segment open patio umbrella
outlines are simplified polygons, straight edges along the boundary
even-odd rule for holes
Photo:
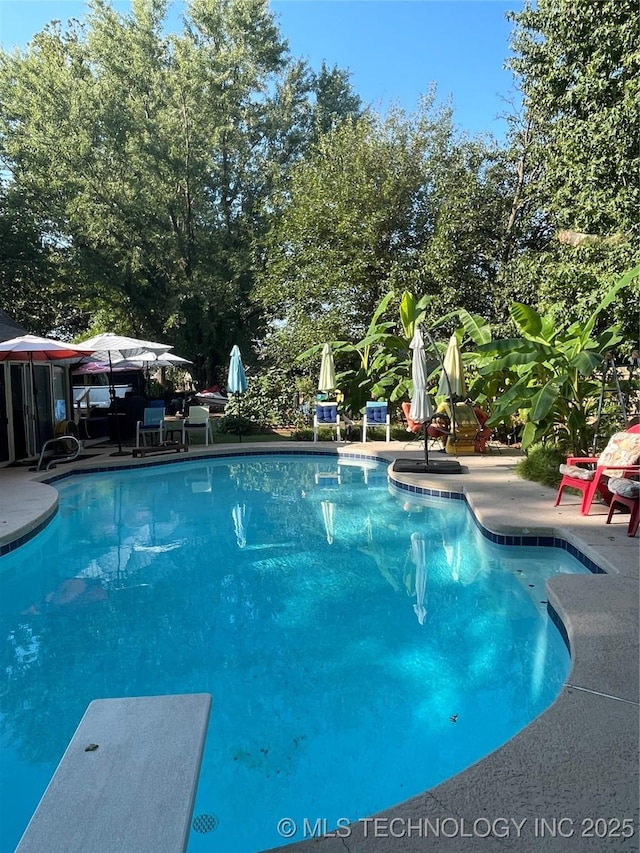
[[[116,431],[118,446],[118,451],[110,455],[117,456],[128,455],[129,451],[122,451],[122,445],[117,398],[113,377],[113,363],[136,356],[149,351],[159,354],[165,353],[172,349],[171,345],[149,341],[112,333],[102,333],[79,343],[79,346],[92,348],[94,360],[107,362],[109,366],[109,377],[110,393],[116,421]]]
[[[150,373],[152,369],[183,367],[192,364],[193,362],[170,352],[159,353],[147,350],[136,355],[123,359],[114,361],[113,366],[114,371],[117,369],[141,369],[143,372],[147,393],[149,393]]]
[[[334,362],[332,351],[329,343],[325,343],[322,350],[321,365],[318,386],[318,390],[324,393],[331,393],[336,387],[336,382]]]
[[[32,335],[24,335],[0,343],[0,361],[5,360],[37,362],[48,362],[77,360],[92,355],[94,351],[91,346],[85,343],[77,345],[61,342],[50,339]]]
[[[80,364],[72,370],[72,375],[76,376],[104,374],[109,373],[110,369],[109,363],[104,361],[91,361]],[[111,370],[114,372],[125,372],[132,369],[128,362],[122,361],[113,364]],[[135,369],[140,369],[139,364]]]
[[[227,385],[228,392],[236,395],[238,410],[238,433],[239,441],[242,441],[242,436],[240,422],[240,395],[246,391],[248,386],[244,368],[241,357],[240,351],[237,345],[234,345],[230,355],[230,361]]]
[[[39,418],[36,385],[34,371],[34,362],[80,361],[82,358],[91,356],[95,350],[89,344],[75,345],[37,336],[27,334],[0,343],[0,361],[4,360],[21,361],[29,362],[30,368],[33,402],[33,416],[34,432],[36,431]]]
[[[151,351],[145,351],[133,356],[120,360],[114,360],[114,367],[123,363],[137,367],[151,368],[170,367],[179,367],[186,364],[192,364],[193,362],[170,352],[158,353]]]

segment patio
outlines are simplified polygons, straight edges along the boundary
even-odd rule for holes
[[[553,507],[554,490],[518,478],[514,471],[520,452],[503,447],[500,453],[460,457],[463,475],[393,474],[397,484],[463,493],[481,527],[504,536],[554,537],[577,550],[607,573],[554,577],[547,586],[547,597],[561,631],[568,636],[573,662],[571,673],[555,703],[516,737],[472,767],[427,792],[377,815],[375,820],[360,821],[316,842],[315,850],[329,851],[409,851],[429,849],[474,851],[555,849],[584,851],[638,850],[638,583],[639,579],[638,540],[626,537],[628,515],[615,515],[611,525],[605,525],[606,507],[595,504],[589,516],[579,515],[579,497],[567,498],[560,507]],[[37,474],[22,468],[0,469],[0,551],[32,534],[56,512],[57,492],[44,482],[65,475],[68,471],[168,463],[224,454],[263,451],[363,453],[388,460],[420,456],[420,449],[408,450],[401,442],[357,444],[268,443],[247,442],[192,448],[189,452],[142,460],[109,457],[110,446],[91,447],[93,457]],[[290,816],[297,820],[308,819],[311,826],[324,815]],[[295,843],[285,848],[290,853],[307,848]],[[633,821],[633,838],[623,827]]]

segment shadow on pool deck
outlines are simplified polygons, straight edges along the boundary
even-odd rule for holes
[[[496,533],[554,536],[566,540],[604,570],[606,574],[554,576],[547,584],[548,599],[567,633],[573,664],[567,681],[554,704],[513,739],[481,761],[437,787],[366,820],[341,829],[339,835],[285,846],[287,853],[314,851],[321,853],[395,853],[431,850],[488,853],[492,851],[638,851],[640,834],[638,823],[639,663],[639,541],[626,536],[628,516],[615,516],[612,525],[606,525],[604,505],[594,505],[590,516],[579,515],[579,498],[566,497],[560,507],[553,507],[554,490],[518,478],[514,470],[521,453],[508,448],[482,456],[459,457],[464,470],[461,475],[394,475],[400,484],[462,492],[481,526]],[[56,512],[56,489],[40,482],[69,472],[137,464],[131,457],[110,458],[111,446],[100,457],[59,467],[45,476],[14,468],[0,470],[0,548],[31,533]],[[204,456],[253,452],[306,452],[364,454],[392,461],[395,457],[419,458],[421,453],[399,442],[362,444],[290,442],[276,443],[247,442],[190,450],[188,454],[144,459],[140,464],[180,463]],[[274,815],[274,822],[290,817],[302,827],[305,817],[310,827],[327,815]]]

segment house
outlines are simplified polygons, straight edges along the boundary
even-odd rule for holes
[[[37,455],[46,439],[53,438],[57,423],[73,418],[69,366],[38,361],[32,364],[23,360],[9,360],[0,361],[0,466]],[[0,309],[0,343],[28,333],[26,329],[14,321],[7,313]]]

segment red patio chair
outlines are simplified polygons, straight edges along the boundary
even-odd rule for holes
[[[475,452],[483,454],[487,452],[487,443],[493,434],[493,428],[488,428],[484,426],[489,417],[488,413],[478,406],[474,406],[473,409],[479,424],[479,428],[474,441]]]
[[[413,421],[410,416],[411,403],[406,401],[401,404],[402,412],[407,425],[406,427],[407,431],[417,435],[423,432],[423,424]]]
[[[588,514],[595,495],[600,493],[608,505],[611,500],[611,493],[607,487],[608,477],[619,477],[640,474],[640,425],[636,425],[623,432],[615,433],[599,457],[568,457],[565,464],[560,466],[562,477],[554,505],[559,506],[564,488],[570,487],[582,492],[581,514]]]
[[[611,478],[608,485],[612,495],[609,511],[606,522],[609,525],[616,507],[624,507],[629,510],[630,515],[627,533],[628,537],[634,537],[638,530],[640,519],[640,483],[634,481],[627,478]]]

